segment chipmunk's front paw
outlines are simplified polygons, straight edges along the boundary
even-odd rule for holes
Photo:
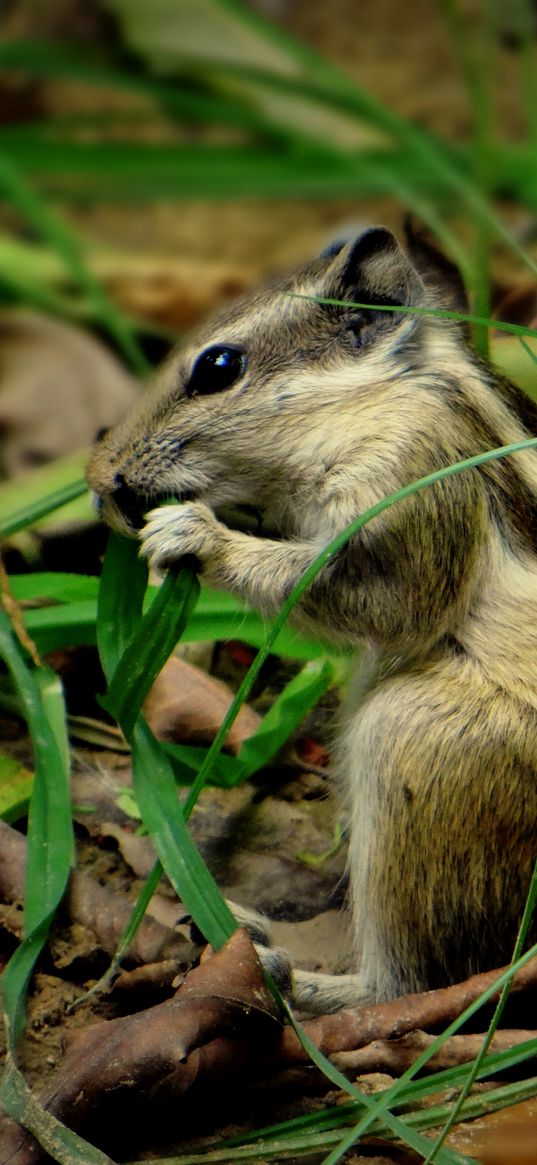
[[[146,515],[146,524],[140,535],[142,543],[141,552],[155,568],[164,569],[187,555],[193,555],[199,560],[202,567],[216,556],[221,543],[221,525],[207,506],[199,501],[166,505],[152,511]]]

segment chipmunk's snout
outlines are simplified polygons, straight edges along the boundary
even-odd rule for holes
[[[149,499],[141,495],[127,485],[122,474],[118,472],[115,476],[115,487],[107,500],[121,516],[134,533],[143,528],[144,520],[144,514],[147,510]],[[104,509],[108,508],[105,501]]]
[[[143,528],[147,512],[162,503],[167,503],[192,500],[195,494],[184,492],[179,496],[168,491],[137,491],[127,484],[122,473],[116,472],[114,479],[114,487],[109,492],[96,495],[96,504],[100,517],[111,526],[125,534],[135,535]]]

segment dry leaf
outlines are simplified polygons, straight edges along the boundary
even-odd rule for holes
[[[176,1097],[189,1089],[202,1072],[203,1078],[216,1072],[231,1079],[250,1059],[257,1060],[260,1051],[270,1049],[279,1038],[280,1024],[253,945],[244,931],[238,931],[218,954],[204,962],[189,975],[173,999],[136,1014],[95,1024],[70,1036],[63,1065],[40,1095],[41,1104],[51,1113],[76,1129],[92,1113],[92,1140],[100,1141],[99,1110],[106,1099],[105,1123],[111,1120],[110,1102],[129,1100],[135,1106],[161,1083],[165,1093]],[[0,1165],[33,1165],[43,1157],[32,1136],[23,1132],[14,1121],[5,1120],[0,1135]]]
[[[26,309],[0,311],[0,431],[2,435],[1,471],[4,477],[12,477],[30,468],[92,444],[99,430],[115,423],[136,397],[140,387],[108,349],[94,337],[65,322]]]
[[[166,664],[157,678],[144,704],[144,710],[151,728],[158,739],[206,746],[212,741],[233,699],[233,694],[225,684],[174,655]],[[226,740],[226,750],[236,755],[244,740],[251,736],[260,722],[260,716],[247,704],[242,706]]]
[[[126,895],[98,882],[88,874],[74,871],[70,878],[66,902],[70,918],[93,932],[99,947],[110,955],[114,954],[120,937],[132,913],[133,903]],[[172,957],[187,966],[196,951],[186,937],[148,913],[144,918],[129,948],[128,957],[135,962],[144,963]],[[26,856],[26,839],[0,819],[0,899],[4,902],[20,902],[24,894],[24,875]]]

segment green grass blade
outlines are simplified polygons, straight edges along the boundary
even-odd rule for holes
[[[23,767],[17,760],[5,753],[0,752],[0,818],[7,823],[12,823],[26,816],[34,782],[33,774]]]
[[[101,661],[106,678],[110,681],[121,656],[127,648],[131,638],[142,618],[143,600],[147,583],[148,571],[146,563],[140,556],[137,542],[110,532],[102,571],[97,613],[97,640]]]
[[[230,1150],[256,1142],[262,1137],[264,1148],[269,1146],[272,1138],[278,1138],[301,1131],[315,1133],[325,1130],[335,1130],[347,1127],[359,1118],[362,1107],[356,1100],[327,1107],[317,1112],[289,1119],[264,1128],[259,1132],[253,1131],[247,1134],[226,1139],[224,1148]],[[398,1091],[397,1102],[392,1108],[420,1104],[425,1098],[442,1091],[459,1087],[464,1066],[457,1066],[407,1083]],[[537,1051],[537,1038],[515,1048],[486,1057],[479,1070],[478,1079],[488,1078],[495,1073],[506,1072],[527,1060],[534,1058]]]
[[[356,1131],[370,1126],[376,1118],[380,1119],[395,1136],[399,1138],[421,1156],[425,1158],[430,1148],[430,1142],[393,1113],[379,1101],[362,1092],[354,1085],[323,1055],[294,1018],[291,1011],[287,1008],[287,1016],[300,1041],[311,1059],[336,1086],[357,1099],[366,1113],[361,1123],[342,1139],[340,1143],[322,1165],[336,1165],[343,1153],[355,1143],[361,1133]],[[471,1159],[457,1151],[441,1148],[437,1159],[440,1165],[471,1165]]]
[[[85,265],[76,238],[62,221],[54,215],[32,186],[5,153],[0,153],[0,187],[6,199],[42,237],[46,239],[63,259],[67,270],[72,277],[87,293],[94,306],[98,317],[135,369],[142,374],[147,373],[148,365],[136,340],[132,329],[121,314],[108,299],[99,283]]]
[[[44,497],[40,498],[25,506],[0,518],[0,537],[6,538],[35,523],[57,509],[78,498],[87,492],[87,485],[85,481],[78,480],[61,487]]]
[[[236,923],[190,836],[178,798],[172,763],[156,740],[141,716],[134,718],[135,707],[129,709],[129,721],[135,720],[132,736],[133,787],[143,820],[152,837],[162,864],[176,891],[212,945],[219,948],[236,929]],[[142,609],[142,587],[147,577],[147,569],[138,555],[136,543],[112,534],[106,552],[100,591],[98,638],[105,675],[112,677],[133,634],[139,628]],[[168,590],[168,614],[174,620],[173,601],[182,607],[184,595]],[[150,610],[145,630],[149,642],[155,641]],[[160,609],[158,605],[152,612],[160,624]],[[133,573],[132,587],[121,584]]]
[[[285,1160],[289,1157],[295,1159],[312,1155],[337,1144],[338,1136],[336,1129],[340,1110],[347,1109],[347,1105],[332,1106],[334,1127],[314,1132],[298,1129],[294,1132],[282,1130],[276,1139],[266,1135],[268,1130],[261,1130],[254,1144],[241,1146],[235,1138],[226,1141],[218,1147],[208,1147],[202,1152],[155,1159],[151,1165],[203,1165],[204,1161],[212,1165],[227,1162],[237,1165],[241,1162],[251,1162],[256,1165],[262,1160]],[[522,1083],[508,1084],[480,1096],[475,1096],[466,1102],[460,1119],[469,1120],[511,1105],[534,1096],[537,1090],[537,1078]],[[404,1115],[401,1122],[407,1130],[424,1130],[432,1128],[446,1118],[451,1106],[447,1103]],[[394,1141],[396,1135],[381,1121],[375,1121],[370,1130],[371,1135],[380,1140]],[[461,1158],[454,1155],[449,1158],[453,1161]]]
[[[151,605],[125,650],[110,682],[104,705],[121,725],[126,737],[130,738],[138,712],[154,681],[179,640],[198,599],[200,587],[196,576],[190,568],[168,572]]]
[[[59,604],[65,604],[73,602],[96,601],[98,596],[99,582],[97,576],[77,574],[66,572],[40,571],[26,574],[10,574],[10,586],[13,597],[19,602],[26,602],[38,600],[47,600]]]
[[[33,1134],[50,1157],[61,1165],[116,1165],[111,1158],[85,1141],[42,1108],[33,1095],[14,1062],[11,1049],[8,1049],[5,1066],[0,1085],[0,1100],[8,1114],[22,1126]]]
[[[75,602],[41,607],[22,611],[26,630],[35,643],[41,655],[67,647],[86,645],[94,645],[96,641],[96,626],[97,604],[96,600],[83,600]]]
[[[204,91],[186,83],[180,84],[142,74],[139,70],[106,66],[72,43],[65,46],[58,42],[22,40],[0,44],[0,69],[29,72],[36,76],[68,77],[100,87],[105,86],[139,95],[153,102],[157,100],[164,109],[175,115],[199,122],[214,121],[241,128],[267,132],[267,121],[256,107],[220,90],[216,94],[209,87]],[[56,124],[61,125],[61,119],[47,119],[46,124],[52,127]]]
[[[87,597],[68,601],[69,585],[64,589],[60,581],[57,603],[23,610],[24,625],[29,635],[34,639],[39,651],[43,653],[69,646],[94,645],[96,641],[97,599]],[[194,612],[182,636],[182,642],[195,642],[238,639],[254,647],[260,647],[266,638],[268,624],[258,615],[242,611],[238,602],[235,616],[226,613],[206,615],[198,610]],[[291,629],[286,635],[285,628],[275,641],[272,650],[278,654],[293,659],[304,660],[324,658],[325,652],[323,646],[296,634]],[[28,597],[38,597],[32,584],[26,588],[21,576],[21,584],[14,587],[13,595],[23,601]],[[54,598],[53,585],[46,585],[42,598]],[[81,585],[78,593],[85,594],[85,588]],[[158,593],[156,588],[149,588],[149,593]]]
[[[72,863],[73,845],[69,789],[69,771],[66,754],[63,702],[57,677],[47,669],[32,669],[25,659],[4,612],[0,610],[0,654],[9,669],[31,733],[35,756],[35,778],[29,816],[25,906],[25,938],[4,972],[2,979],[5,1009],[11,1041],[20,1037],[24,1021],[24,997],[29,976],[36,958],[46,939],[50,922],[64,892]]]
[[[291,679],[267,712],[258,728],[242,745],[237,758],[240,766],[240,781],[251,776],[276,755],[305,717],[334,682],[337,670],[329,660],[320,660],[306,665],[299,674]]]
[[[208,941],[217,949],[224,944],[234,931],[237,925],[190,836],[178,799],[173,770],[165,754],[140,716],[135,725],[133,735],[133,787],[144,823],[152,837],[160,860],[178,895]]]

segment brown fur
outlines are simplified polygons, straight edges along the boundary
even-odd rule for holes
[[[511,954],[537,848],[537,455],[533,450],[448,478],[390,508],[364,528],[318,576],[295,610],[295,623],[336,643],[362,646],[354,692],[348,700],[340,760],[350,829],[349,864],[358,972],[341,978],[296,975],[298,999],[314,1011],[436,986],[507,961]],[[403,249],[388,231],[375,227],[338,251],[241,301],[209,323],[180,353],[172,355],[145,400],[95,449],[88,475],[109,522],[127,531],[150,503],[171,494],[188,500],[152,511],[141,534],[144,553],[160,566],[191,552],[198,557],[205,577],[264,611],[276,611],[323,545],[357,515],[399,487],[454,461],[537,433],[537,408],[479,362],[468,347],[463,327],[453,321],[315,303],[311,295],[377,304],[462,306],[461,289],[453,270],[424,240],[409,236]],[[223,391],[189,398],[189,380],[196,357],[213,344],[239,346],[248,356],[246,373]],[[271,538],[230,530],[214,513],[228,502],[261,506]]]

